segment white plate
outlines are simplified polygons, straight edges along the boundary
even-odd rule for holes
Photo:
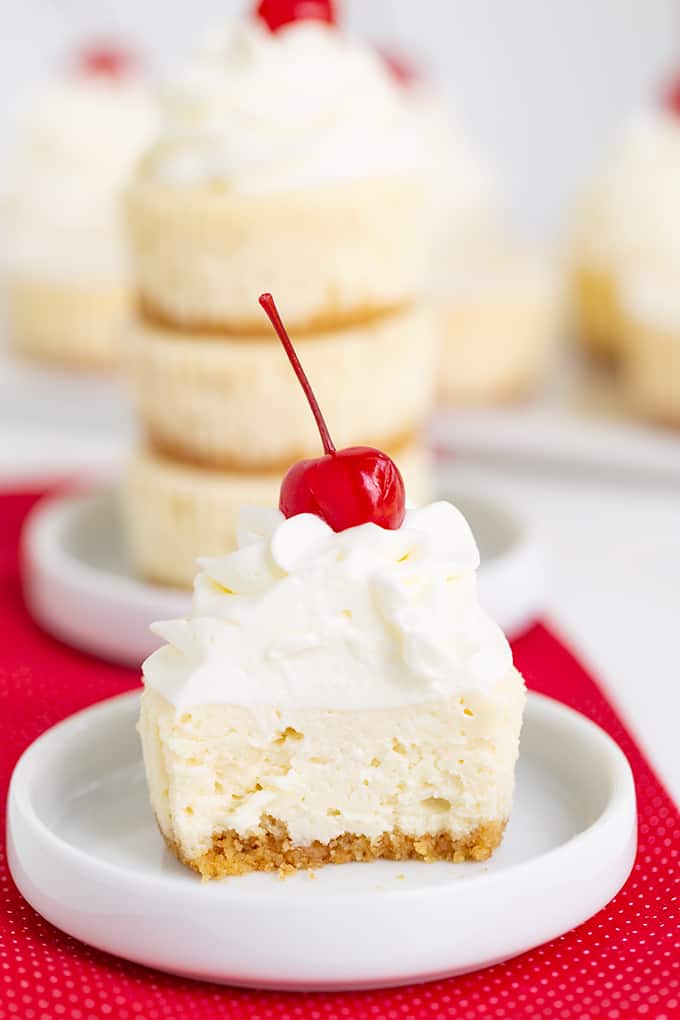
[[[539,467],[615,476],[677,483],[680,478],[680,445],[677,431],[644,421],[635,416],[626,405],[619,378],[611,371],[592,364],[573,349],[560,352],[547,379],[539,391],[528,400],[492,406],[466,406],[439,410],[431,423],[430,436],[437,450],[476,461],[485,460],[505,467],[525,463]]]
[[[116,500],[112,490],[96,494],[63,497],[39,505],[31,515],[25,528],[23,547],[23,581],[28,605],[35,618],[48,630],[67,643],[123,664],[137,666],[160,642],[148,629],[152,621],[187,615],[190,609],[190,593],[141,582],[135,577],[126,559]],[[452,498],[466,514],[479,541],[483,561],[479,577],[481,602],[511,637],[527,627],[541,611],[543,594],[543,563],[541,546],[532,527],[514,512],[486,497],[453,493]]]
[[[11,873],[21,893],[48,921],[84,942],[136,962],[185,976],[241,985],[293,989],[324,989],[387,986],[448,976],[487,966],[547,941],[589,918],[614,896],[631,871],[636,845],[635,793],[629,764],[615,743],[587,719],[547,698],[530,694],[523,733],[515,807],[502,847],[488,864],[388,862],[334,866],[281,879],[264,873],[204,884],[165,850],[147,801],[139,743],[134,727],[139,702],[136,691],[83,711],[45,733],[22,755],[11,781],[8,811],[8,850]]]

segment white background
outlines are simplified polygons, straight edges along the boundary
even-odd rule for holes
[[[358,32],[418,56],[456,102],[468,125],[505,174],[510,200],[521,222],[534,232],[553,232],[561,222],[564,208],[624,113],[664,82],[680,47],[680,3],[671,0],[337,0]],[[158,68],[169,69],[189,51],[202,31],[217,24],[230,13],[251,7],[239,0],[0,0],[0,158],[5,147],[14,100],[30,82],[66,57],[71,46],[98,33],[113,33],[136,44]]]

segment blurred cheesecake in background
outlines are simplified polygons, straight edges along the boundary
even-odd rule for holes
[[[121,210],[121,193],[133,166],[157,128],[157,116],[149,85],[132,54],[113,48],[93,48],[84,51],[74,64],[35,93],[25,107],[5,177],[2,221],[2,269],[4,306],[14,347],[27,356],[78,368],[108,369],[116,363],[120,327],[130,309],[130,278]]]
[[[658,102],[634,111],[623,126],[593,180],[582,196],[575,211],[571,241],[571,291],[573,312],[579,336],[584,345],[593,352],[614,355],[620,354],[624,346],[625,328],[621,318],[624,280],[635,277],[635,269],[680,232],[680,81]]]
[[[621,378],[628,404],[632,411],[662,424],[680,427],[680,236],[662,257],[652,256],[622,274],[620,313],[622,345]]]
[[[404,97],[417,118],[420,130],[420,144],[430,181],[431,219],[429,290],[441,335],[441,351],[438,384],[440,400],[452,404],[502,401],[526,396],[539,384],[559,336],[563,310],[558,269],[554,259],[525,242],[511,224],[505,208],[502,183],[484,154],[475,146],[457,117],[406,61],[387,54],[388,64],[403,87]]]
[[[623,348],[623,332],[620,317],[620,293],[622,272],[635,256],[641,257],[650,214],[657,202],[663,203],[662,193],[669,168],[669,148],[676,130],[674,115],[669,110],[652,108],[636,111],[622,130],[593,180],[577,204],[571,242],[571,286],[572,308],[578,337],[586,348],[596,354],[616,356]]]
[[[369,48],[313,15],[271,30],[261,17],[245,17],[208,36],[195,58],[166,90],[167,131],[146,155],[129,191],[129,218],[141,302],[148,319],[182,328],[238,333],[263,331],[256,296],[264,286],[285,296],[287,323],[293,331],[335,328],[398,309],[420,297],[424,282],[427,197],[416,121],[380,58]]]
[[[421,434],[433,402],[439,335],[425,293],[430,226],[427,176],[419,147],[420,124],[381,58],[368,46],[355,41],[336,26],[332,3],[299,4],[303,16],[272,25],[268,17],[291,6],[264,4],[209,36],[188,66],[166,89],[166,123],[161,137],[143,157],[129,185],[127,210],[138,292],[137,315],[125,334],[124,356],[144,443],[127,473],[122,496],[131,558],[140,574],[157,582],[190,587],[197,557],[223,554],[234,548],[236,509],[243,504],[277,505],[279,480],[293,461],[319,454],[319,439],[305,403],[257,299],[264,290],[273,291],[323,405],[331,432],[343,446],[378,445],[394,452],[402,466],[410,500],[418,504],[429,499],[427,457]]]
[[[546,376],[552,354],[560,337],[563,317],[559,273],[550,258],[542,258],[539,251],[522,242],[510,232],[499,233],[493,242],[462,246],[458,257],[450,258],[451,252],[443,252],[437,266],[440,275],[438,308],[443,334],[439,386],[441,398],[447,403],[476,403],[510,401],[529,397]]]
[[[626,123],[602,167],[577,210],[572,241],[572,308],[580,341],[592,352],[613,357],[620,365],[622,386],[630,408],[659,421],[680,425],[680,177],[680,78],[656,104],[635,111]]]

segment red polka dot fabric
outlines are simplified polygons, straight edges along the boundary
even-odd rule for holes
[[[173,978],[117,959],[76,942],[41,919],[19,896],[8,873],[3,846],[0,850],[0,1020],[242,1020],[350,1020],[397,1020],[454,1017],[458,1020],[580,1020],[642,1018],[666,1020],[680,1016],[680,816],[601,689],[554,635],[539,625],[515,644],[515,655],[530,687],[559,699],[588,715],[613,736],[627,754],[635,773],[640,813],[638,858],[631,879],[608,907],[576,930],[504,964],[455,979],[395,990],[342,994],[282,994],[240,990]],[[17,548],[21,523],[37,494],[10,493],[0,498],[0,791],[4,801],[12,767],[23,749],[43,730],[80,708],[136,685],[137,675],[75,652],[42,633],[29,617],[20,598]]]

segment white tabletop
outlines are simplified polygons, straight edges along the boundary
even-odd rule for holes
[[[511,466],[459,459],[454,469],[462,487],[476,486],[499,495],[535,518],[543,530],[550,556],[550,578],[547,617],[603,683],[676,799],[680,801],[680,756],[677,731],[680,712],[680,498],[677,481],[620,475],[533,466],[514,462]],[[129,443],[127,422],[119,429],[74,427],[73,423],[47,428],[42,420],[31,422],[0,410],[0,483],[5,486],[77,469],[110,471],[124,456]]]

